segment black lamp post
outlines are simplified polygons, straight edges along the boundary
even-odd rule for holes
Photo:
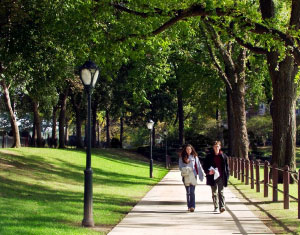
[[[82,226],[89,227],[94,227],[93,212],[93,197],[92,174],[93,174],[91,166],[91,97],[92,89],[94,88],[98,78],[99,73],[99,69],[96,64],[89,60],[84,63],[79,69],[80,74],[80,78],[84,86],[85,90],[87,94],[88,101],[87,112],[87,136],[86,141],[87,139],[86,158],[86,168],[84,172],[85,177],[84,182],[84,217],[82,221]]]
[[[166,128],[163,133],[164,133],[165,141],[165,165],[166,163],[165,167],[168,168],[169,165],[168,160],[167,145],[167,140],[168,132]]]
[[[148,123],[147,121],[147,127],[150,131],[150,178],[152,178],[153,166],[152,151],[152,132],[154,124],[155,123],[151,120],[150,119]]]

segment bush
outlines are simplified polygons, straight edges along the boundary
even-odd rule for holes
[[[165,154],[165,148],[161,148],[153,146],[152,151],[152,156],[153,160],[159,161],[164,163],[166,155]],[[141,146],[137,148],[137,152],[145,156],[150,159],[150,146]]]
[[[112,138],[111,141],[111,147],[114,148],[121,148],[122,147],[121,144],[120,140],[117,138]]]
[[[205,152],[206,148],[211,145],[212,141],[212,139],[208,137],[201,134],[189,132],[186,132],[186,136],[185,140],[186,144],[190,144],[194,147],[197,152]]]
[[[256,150],[258,145],[259,146],[265,146],[267,141],[271,139],[272,139],[272,123],[271,116],[255,116],[248,120],[247,121],[248,137],[249,135],[250,146],[252,150]]]

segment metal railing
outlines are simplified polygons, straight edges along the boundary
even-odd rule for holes
[[[8,135],[3,135],[1,136],[0,137],[0,148],[8,148],[12,147],[13,143],[13,137],[12,137]],[[27,137],[20,137],[21,146],[24,147],[28,147],[29,145],[29,138]]]
[[[271,165],[267,160],[263,163],[259,160],[254,160],[256,161],[232,157],[229,157],[230,175],[239,180],[247,185],[250,183],[251,189],[254,189],[256,185],[256,192],[260,192],[261,187],[260,172],[260,167],[263,167],[263,181],[264,197],[269,197],[269,188],[272,188],[272,202],[278,202],[278,192],[283,193],[283,209],[289,209],[290,199],[292,199],[298,202],[298,219],[300,219],[300,169],[298,172],[290,171],[289,166],[286,165],[284,168],[278,168],[276,164]],[[298,181],[298,196],[297,198],[289,194],[290,178],[293,174]],[[283,172],[283,190],[278,189],[278,175],[279,170]],[[272,179],[270,184],[270,170],[272,170]]]

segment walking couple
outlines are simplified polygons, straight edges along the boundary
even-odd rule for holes
[[[214,212],[220,211],[220,213],[224,212],[225,208],[224,187],[227,187],[227,184],[229,176],[229,169],[228,164],[227,157],[221,150],[221,141],[214,141],[212,149],[206,157],[204,161],[203,168],[195,150],[191,144],[185,145],[179,157],[179,167],[183,180],[186,190],[188,211],[194,212],[195,208],[195,189],[197,182],[197,175],[200,181],[204,181],[204,176],[206,176],[206,184],[211,186],[213,203],[214,205]]]

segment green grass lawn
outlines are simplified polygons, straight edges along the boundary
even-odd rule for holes
[[[93,209],[95,228],[89,229],[81,227],[83,216],[84,171],[86,162],[86,154],[84,150],[67,150],[40,148],[22,148],[18,149],[0,149],[0,235],[6,235],[27,234],[31,235],[42,234],[105,234],[124,217],[139,200],[168,172],[160,165],[154,164],[153,179],[149,178],[149,161],[142,157],[120,150],[103,150],[93,149],[92,154],[93,184]]]

